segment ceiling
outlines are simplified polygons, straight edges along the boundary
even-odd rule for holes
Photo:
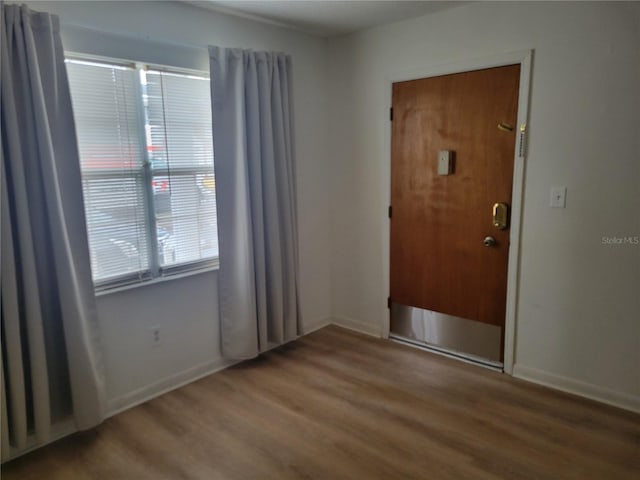
[[[343,35],[362,29],[453,8],[468,2],[448,1],[411,1],[329,0],[320,1],[316,0],[264,0],[260,1],[246,0],[194,0],[185,2],[204,8],[304,31],[308,33],[325,37]]]

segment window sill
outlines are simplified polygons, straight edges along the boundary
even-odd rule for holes
[[[135,283],[133,283],[114,287],[94,292],[96,297],[101,297],[136,289],[159,284],[189,277],[203,274],[219,270],[219,263],[217,260],[214,265],[208,266],[206,267],[154,278]]]

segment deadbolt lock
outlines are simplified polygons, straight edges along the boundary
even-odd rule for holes
[[[501,230],[506,229],[508,225],[508,205],[505,203],[494,203],[492,211],[492,222],[494,227]]]

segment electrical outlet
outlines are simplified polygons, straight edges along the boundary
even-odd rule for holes
[[[155,347],[155,346],[159,346],[161,342],[161,330],[159,326],[152,326],[154,327],[150,327],[150,329],[151,345]]]

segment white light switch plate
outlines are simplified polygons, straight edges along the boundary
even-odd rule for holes
[[[567,191],[566,187],[551,187],[550,196],[550,207],[555,208],[566,208],[566,191]]]

